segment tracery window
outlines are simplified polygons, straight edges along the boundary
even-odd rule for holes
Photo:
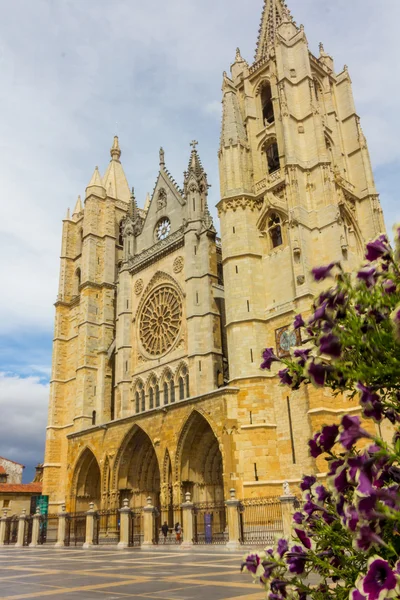
[[[268,230],[271,241],[272,247],[275,248],[283,244],[282,230],[281,219],[277,213],[271,213],[268,223]]]
[[[175,288],[170,285],[165,285],[152,291],[146,299],[139,319],[139,326],[140,340],[144,350],[153,356],[158,356],[163,354],[169,350],[178,336],[181,324],[182,314],[182,303],[180,295]]]
[[[121,246],[123,246],[123,219],[122,219],[119,224],[118,231],[118,244]]]
[[[187,367],[184,365],[181,370],[178,382],[179,388],[179,399],[181,400],[185,398],[189,397],[189,376]]]
[[[138,413],[140,412],[140,398],[138,390],[135,394],[135,412]]]
[[[157,404],[156,400],[157,398],[157,393],[158,387],[156,378],[153,376],[150,382],[149,393],[149,409],[150,409],[154,408],[155,404]]]
[[[139,380],[136,387],[135,398],[135,412],[137,413],[145,411],[146,407],[145,396],[145,391],[144,387],[143,382]]]

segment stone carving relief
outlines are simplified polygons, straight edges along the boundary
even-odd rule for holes
[[[134,285],[134,291],[136,295],[140,295],[142,293],[144,285],[143,282],[143,280],[141,278],[137,280]]]
[[[157,210],[160,210],[166,207],[167,203],[167,194],[165,189],[164,188],[160,188],[157,199]]]
[[[183,268],[184,264],[184,260],[182,256],[177,256],[179,257],[176,257],[173,263],[173,272],[176,273],[176,274],[181,272]]]

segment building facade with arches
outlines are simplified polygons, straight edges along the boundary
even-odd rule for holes
[[[164,151],[160,148],[158,174],[153,192],[140,209],[123,171],[118,137],[113,140],[110,164],[102,178],[97,166],[87,188],[84,204],[79,197],[73,213],[64,219],[59,292],[57,300],[52,374],[43,485],[54,510],[65,501],[69,511],[86,510],[92,501],[97,508],[116,508],[127,498],[132,508],[144,506],[148,496],[170,523],[188,491],[195,503],[225,501],[232,487],[240,499],[280,494],[284,480],[295,488],[304,472],[324,472],[325,462],[308,456],[307,441],[322,423],[330,423],[349,410],[358,411],[356,402],[305,387],[290,393],[278,383],[277,373],[260,371],[262,350],[273,346],[280,357],[302,343],[301,335],[289,327],[297,311],[306,315],[318,287],[309,275],[312,267],[339,260],[347,271],[355,269],[363,259],[363,244],[385,229],[365,139],[354,105],[348,69],[336,73],[333,60],[320,44],[319,57],[310,52],[303,26],[297,26],[282,0],[265,0],[254,63],[247,63],[238,49],[229,75],[224,72],[222,94],[223,115],[219,153],[221,198],[217,206],[222,237],[219,241],[207,203],[208,179],[193,141],[182,189],[167,170]]]

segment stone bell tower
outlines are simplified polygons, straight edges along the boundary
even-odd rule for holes
[[[316,289],[310,277],[312,267],[333,261],[341,261],[346,270],[352,270],[362,259],[364,242],[384,230],[383,216],[375,186],[367,145],[354,104],[350,76],[346,66],[339,72],[335,71],[333,60],[320,43],[319,57],[310,53],[303,25],[297,26],[283,0],[265,0],[254,61],[249,65],[238,49],[229,74],[223,74],[223,116],[219,155],[221,198],[218,207],[221,222],[230,376],[232,382],[264,375],[259,370],[261,349],[271,345],[285,353],[290,342],[286,337],[280,349],[282,327],[291,321],[295,312],[307,308]]]

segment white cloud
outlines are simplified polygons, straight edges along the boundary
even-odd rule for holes
[[[33,471],[32,467],[38,462],[43,460],[44,440],[47,416],[49,385],[41,383],[39,377],[28,377],[24,378],[11,374],[0,372],[0,411],[2,424],[0,439],[0,455],[26,465],[29,480]]]
[[[222,70],[229,70],[237,45],[250,63],[253,57],[263,0],[247,0],[244,11],[244,0],[171,0],[167,3],[157,0],[97,0],[58,2],[46,0],[14,0],[2,13],[0,24],[0,66],[2,77],[0,92],[0,187],[2,202],[2,217],[0,221],[0,277],[3,285],[0,297],[0,334],[33,330],[51,333],[58,282],[61,222],[68,206],[74,206],[78,193],[82,194],[96,163],[104,173],[114,132],[119,134],[123,152],[122,161],[129,180],[142,202],[155,181],[159,146],[164,145],[168,169],[180,182],[189,156],[189,140],[199,139],[199,150],[211,184],[210,205],[216,220],[215,205],[219,199],[217,150],[219,139]],[[400,93],[400,80],[393,76],[393,66],[398,58],[397,27],[400,11],[399,0],[385,0],[384,6],[374,0],[290,0],[289,4],[298,23],[303,21],[312,51],[317,52],[318,41],[323,40],[327,51],[334,56],[337,69],[347,62],[353,80],[356,103],[368,141],[374,166],[381,168],[400,161],[400,127],[397,104]],[[397,202],[390,192],[384,198],[386,213],[392,216]]]

